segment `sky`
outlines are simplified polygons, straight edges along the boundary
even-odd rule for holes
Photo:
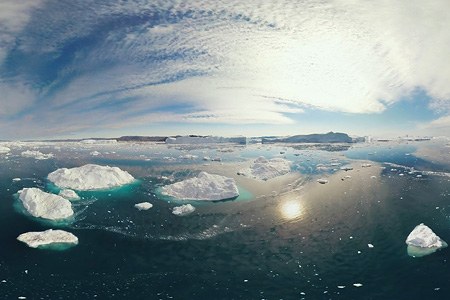
[[[124,135],[161,135],[194,134],[234,136],[289,135],[338,131],[360,136],[441,135],[450,136],[450,10],[450,1],[384,0],[377,1],[353,0],[276,0],[221,0],[136,0],[122,1],[68,0],[0,0],[0,139],[19,139],[113,137]]]

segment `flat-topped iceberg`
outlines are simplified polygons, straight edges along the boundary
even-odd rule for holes
[[[72,207],[70,201],[60,196],[44,192],[38,188],[24,188],[18,192],[19,194],[19,198],[22,203],[24,207],[32,216],[37,217],[53,220],[65,219],[73,215]]]
[[[47,246],[53,244],[63,244],[74,245],[78,244],[78,238],[71,233],[61,230],[54,230],[50,229],[45,231],[39,232],[30,232],[24,233],[18,236],[16,239],[27,244],[29,247],[36,248],[43,246]]]
[[[25,150],[27,151],[23,151],[21,154],[22,157],[34,158],[38,160],[44,160],[52,158],[54,155],[51,153],[45,154],[39,151],[29,150]]]
[[[135,180],[133,176],[117,167],[102,166],[93,164],[88,164],[83,166],[69,169],[67,168],[61,168],[49,174],[48,179],[59,187],[72,189],[80,191],[106,189],[108,189],[131,183]]]
[[[290,172],[290,168],[291,162],[287,160],[282,158],[277,158],[267,159],[262,156],[256,159],[250,167],[250,168],[239,171],[239,173],[248,176],[252,177],[258,180],[268,180],[280,176],[284,175]]]
[[[446,242],[441,239],[427,226],[422,223],[415,227],[413,231],[409,234],[406,240],[406,244],[408,245],[407,251],[409,256],[416,257],[421,257],[433,253],[439,249],[444,248],[448,246]]]
[[[195,207],[190,204],[188,204],[179,206],[173,208],[172,212],[173,214],[178,216],[182,216],[190,214],[195,211]]]
[[[80,200],[80,196],[74,191],[70,189],[63,189],[59,192],[59,196],[60,196],[69,200]]]
[[[210,174],[206,172],[200,172],[197,177],[192,178],[162,187],[161,190],[162,194],[182,200],[207,200],[211,201],[229,199],[239,196],[239,192],[234,179],[219,175],[214,174]]]
[[[153,205],[151,203],[147,202],[141,202],[143,203],[138,203],[134,205],[134,207],[141,211],[142,210],[147,210],[153,207]]]

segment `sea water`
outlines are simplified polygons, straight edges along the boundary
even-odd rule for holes
[[[356,144],[347,150],[333,147],[328,151],[305,147],[294,148],[287,145],[268,145],[230,146],[222,153],[224,146],[194,147],[177,147],[145,143],[121,143],[110,145],[84,145],[76,143],[42,143],[9,145],[12,152],[0,155],[0,299],[94,299],[402,299],[448,299],[450,292],[450,278],[449,249],[444,249],[426,257],[414,258],[407,255],[405,239],[416,225],[424,223],[430,227],[445,241],[450,241],[450,166],[445,163],[449,150],[445,142],[439,143],[433,141],[420,143]],[[203,202],[189,201],[197,208],[193,214],[181,217],[172,214],[172,208],[181,204],[179,200],[162,197],[158,192],[159,187],[196,175],[205,165],[219,174],[225,169],[239,166],[262,155],[268,158],[284,157],[292,162],[292,172],[302,179],[286,183],[272,194],[258,195],[258,188],[251,186],[239,186],[241,197],[230,201]],[[51,222],[31,217],[20,206],[16,192],[25,187],[37,187],[50,192],[57,192],[46,178],[47,174],[61,167],[76,167],[87,163],[118,166],[138,179],[135,183],[111,190],[78,192],[82,200],[72,201],[75,217],[65,222]],[[79,245],[66,249],[32,249],[15,239],[23,232],[44,230],[58,228],[74,233],[79,239]],[[55,154],[53,158],[45,160],[21,157],[20,153],[29,149]],[[138,211],[133,204],[146,201],[154,205],[149,211]],[[360,165],[369,161],[376,176],[368,176]],[[321,185],[314,181],[320,177],[330,178],[330,184]],[[204,156],[221,158],[222,162],[203,161]],[[347,164],[355,168],[347,172],[339,169]],[[270,180],[256,185],[271,185],[277,188]],[[101,154],[92,155],[94,150]]]

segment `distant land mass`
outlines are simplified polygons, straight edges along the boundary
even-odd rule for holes
[[[333,132],[327,132],[329,133],[320,134],[296,135],[284,138],[263,138],[262,141],[263,144],[274,143],[350,143],[359,142],[359,139],[352,139],[349,135],[345,133]]]

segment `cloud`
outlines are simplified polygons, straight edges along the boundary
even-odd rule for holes
[[[45,2],[31,1],[3,1],[0,5],[0,24],[4,37],[0,46],[0,64],[7,56],[10,60],[0,70],[0,78],[8,78],[8,97],[20,99],[15,105],[11,100],[1,104],[4,112],[15,114],[28,105],[31,115],[47,116],[53,125],[52,112],[61,114],[59,130],[75,131],[87,127],[129,126],[143,122],[173,122],[251,124],[294,124],[292,114],[301,114],[305,108],[364,114],[380,113],[418,89],[424,90],[432,98],[430,107],[441,113],[450,112],[450,64],[446,62],[450,47],[450,20],[447,16],[450,2],[443,0],[429,2],[413,1],[306,1],[282,0],[274,2],[260,1],[151,1],[136,0],[102,3],[87,0],[83,5],[70,1],[49,1]],[[168,107],[183,107],[183,111],[160,112]]]

